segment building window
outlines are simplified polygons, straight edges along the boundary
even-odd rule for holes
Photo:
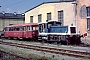
[[[38,16],[38,23],[42,21],[42,14],[41,14],[39,15]]]
[[[51,13],[47,13],[47,20],[51,20]]]
[[[30,22],[33,22],[33,16],[30,16]]]
[[[87,21],[87,30],[90,31],[90,18],[88,18]]]
[[[87,9],[87,16],[90,16],[90,6],[85,8]]]
[[[58,11],[58,21],[62,23],[60,24],[63,25],[63,9],[62,11]]]

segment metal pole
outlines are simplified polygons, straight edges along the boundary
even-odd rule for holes
[[[4,28],[5,24],[4,17],[5,19],[5,12],[3,10],[2,13],[4,18],[2,18],[2,28]]]
[[[75,0],[72,4],[74,4],[74,15],[75,19],[74,17],[75,24],[76,26],[76,21],[77,9],[77,4]]]
[[[3,24],[2,22],[2,28],[4,28],[5,24],[4,26],[5,22],[4,24],[4,17],[2,20]]]
[[[78,27],[77,24],[77,2],[75,1],[71,4],[74,4],[74,20],[75,26]],[[77,31],[78,33],[77,29],[76,27],[76,33]]]

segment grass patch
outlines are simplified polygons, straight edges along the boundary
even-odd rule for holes
[[[20,50],[16,50],[7,48],[0,46],[0,50],[5,51],[5,52],[13,54],[18,55],[22,57],[31,59],[32,58],[34,60],[41,60],[39,59],[46,60],[56,60],[58,59],[50,57],[40,56],[36,54],[30,54],[32,53],[29,54],[28,52],[28,54]],[[23,50],[25,51],[24,48]]]

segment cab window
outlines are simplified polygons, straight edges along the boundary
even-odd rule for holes
[[[76,27],[70,27],[71,33],[76,33]]]

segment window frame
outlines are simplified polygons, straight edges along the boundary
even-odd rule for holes
[[[90,6],[86,7],[87,12],[87,16],[90,16]]]
[[[87,18],[87,31],[90,31],[90,18]]]
[[[33,16],[30,16],[30,22],[33,22]]]
[[[51,14],[51,12],[50,12],[48,13],[47,14],[47,19],[48,21],[52,19]]]
[[[63,10],[59,11],[58,12],[58,21],[61,22],[62,27],[64,23],[64,18],[63,20],[64,15]]]
[[[42,14],[39,14],[38,17],[38,22],[39,24],[42,20]]]

